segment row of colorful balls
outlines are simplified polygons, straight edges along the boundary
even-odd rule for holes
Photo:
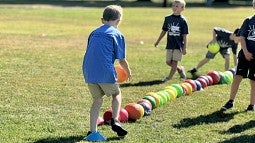
[[[155,92],[149,92],[141,99],[140,99],[135,103],[130,103],[125,106],[125,107],[120,109],[119,117],[119,121],[122,122],[135,121],[143,117],[143,116],[147,116],[151,114],[152,110],[163,105],[169,101],[172,101],[182,96],[187,96],[193,93],[193,92],[202,90],[208,86],[214,85],[217,84],[228,84],[232,83],[233,79],[233,76],[235,72],[235,69],[231,69],[224,72],[215,71],[211,71],[206,74],[208,75],[203,75],[194,80],[190,79],[185,80],[183,83],[176,84],[172,84],[159,91]],[[103,115],[103,117],[99,117],[98,120],[98,125],[104,124],[108,124],[110,120],[112,117],[112,110],[110,109],[106,111],[105,111]]]

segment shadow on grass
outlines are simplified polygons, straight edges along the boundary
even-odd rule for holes
[[[254,143],[255,141],[255,135],[241,135],[243,136],[234,137],[228,140],[226,140],[218,143]]]
[[[255,120],[252,120],[244,124],[238,125],[236,125],[228,129],[228,130],[220,133],[225,134],[228,133],[226,134],[236,133],[240,133],[244,131],[255,127]],[[255,143],[255,140],[254,141]]]
[[[160,80],[154,80],[152,81],[141,81],[137,83],[128,83],[120,84],[120,87],[124,87],[137,86],[150,86],[158,84],[160,84],[165,83]]]
[[[80,141],[85,137],[83,136],[71,136],[69,137],[52,138],[49,138],[41,139],[37,141],[33,142],[36,143],[75,143]]]
[[[0,0],[0,4],[14,4],[25,5],[30,4],[28,5],[37,4],[46,4],[55,6],[68,7],[104,7],[111,4],[115,4],[120,5],[123,7],[163,7],[163,2],[142,1],[132,1],[112,0],[104,0],[106,1],[98,0]],[[211,7],[212,8],[228,8],[240,6],[240,4],[235,5],[222,2],[218,3],[214,3]],[[205,3],[203,2],[187,2],[187,7],[205,7]],[[171,4],[169,1],[166,7],[171,8]],[[241,5],[244,6],[252,6],[249,4],[244,4],[246,5]]]
[[[179,124],[174,124],[173,127],[176,128],[186,128],[192,126],[200,125],[202,124],[206,124],[222,122],[227,122],[234,118],[234,117],[238,112],[227,113],[220,111],[216,111],[212,113],[207,115],[201,115],[197,117],[193,118],[185,118],[181,120]]]
[[[83,140],[85,136],[70,136],[72,137],[66,137],[54,138],[50,138],[40,139],[40,140],[33,142],[36,143],[69,143],[86,142],[88,142]],[[107,141],[105,142],[108,142],[121,140],[124,139],[119,137],[115,136],[117,137],[111,137],[107,138]]]

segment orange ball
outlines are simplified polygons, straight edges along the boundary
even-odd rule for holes
[[[127,74],[125,70],[119,65],[116,65],[115,68],[117,75],[117,82],[120,83],[121,83],[127,80]]]
[[[130,103],[126,105],[125,108],[128,113],[129,117],[129,119],[133,120],[137,120],[141,118],[142,116],[143,118],[144,112],[144,107],[143,109],[142,105],[135,103]]]
[[[192,92],[192,87],[189,83],[185,82],[180,84],[185,92],[185,95],[190,95]]]

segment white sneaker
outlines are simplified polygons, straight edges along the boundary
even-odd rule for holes
[[[162,82],[166,82],[170,80],[168,77],[164,77],[162,80]]]
[[[186,76],[185,71],[183,66],[181,66],[181,70],[178,70],[179,75],[180,73],[180,78],[185,79],[186,79]]]

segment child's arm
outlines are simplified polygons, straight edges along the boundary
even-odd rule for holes
[[[127,80],[128,82],[131,78],[131,71],[129,67],[128,61],[124,58],[125,59],[119,59],[119,63],[126,72],[127,74]]]
[[[184,44],[182,50],[183,55],[186,55],[187,41],[187,35],[185,35],[187,34],[183,35],[183,42]]]
[[[162,38],[165,36],[166,32],[167,31],[163,31],[163,29],[158,38],[158,39],[154,44],[155,47],[157,47]]]
[[[240,35],[240,39],[241,47],[244,53],[246,59],[249,61],[255,58],[253,56],[252,54],[253,53],[250,53],[247,49],[245,39],[245,37],[241,36]]]
[[[216,41],[216,35],[217,35],[214,29],[213,30],[213,38],[211,42],[209,44],[215,43]]]

